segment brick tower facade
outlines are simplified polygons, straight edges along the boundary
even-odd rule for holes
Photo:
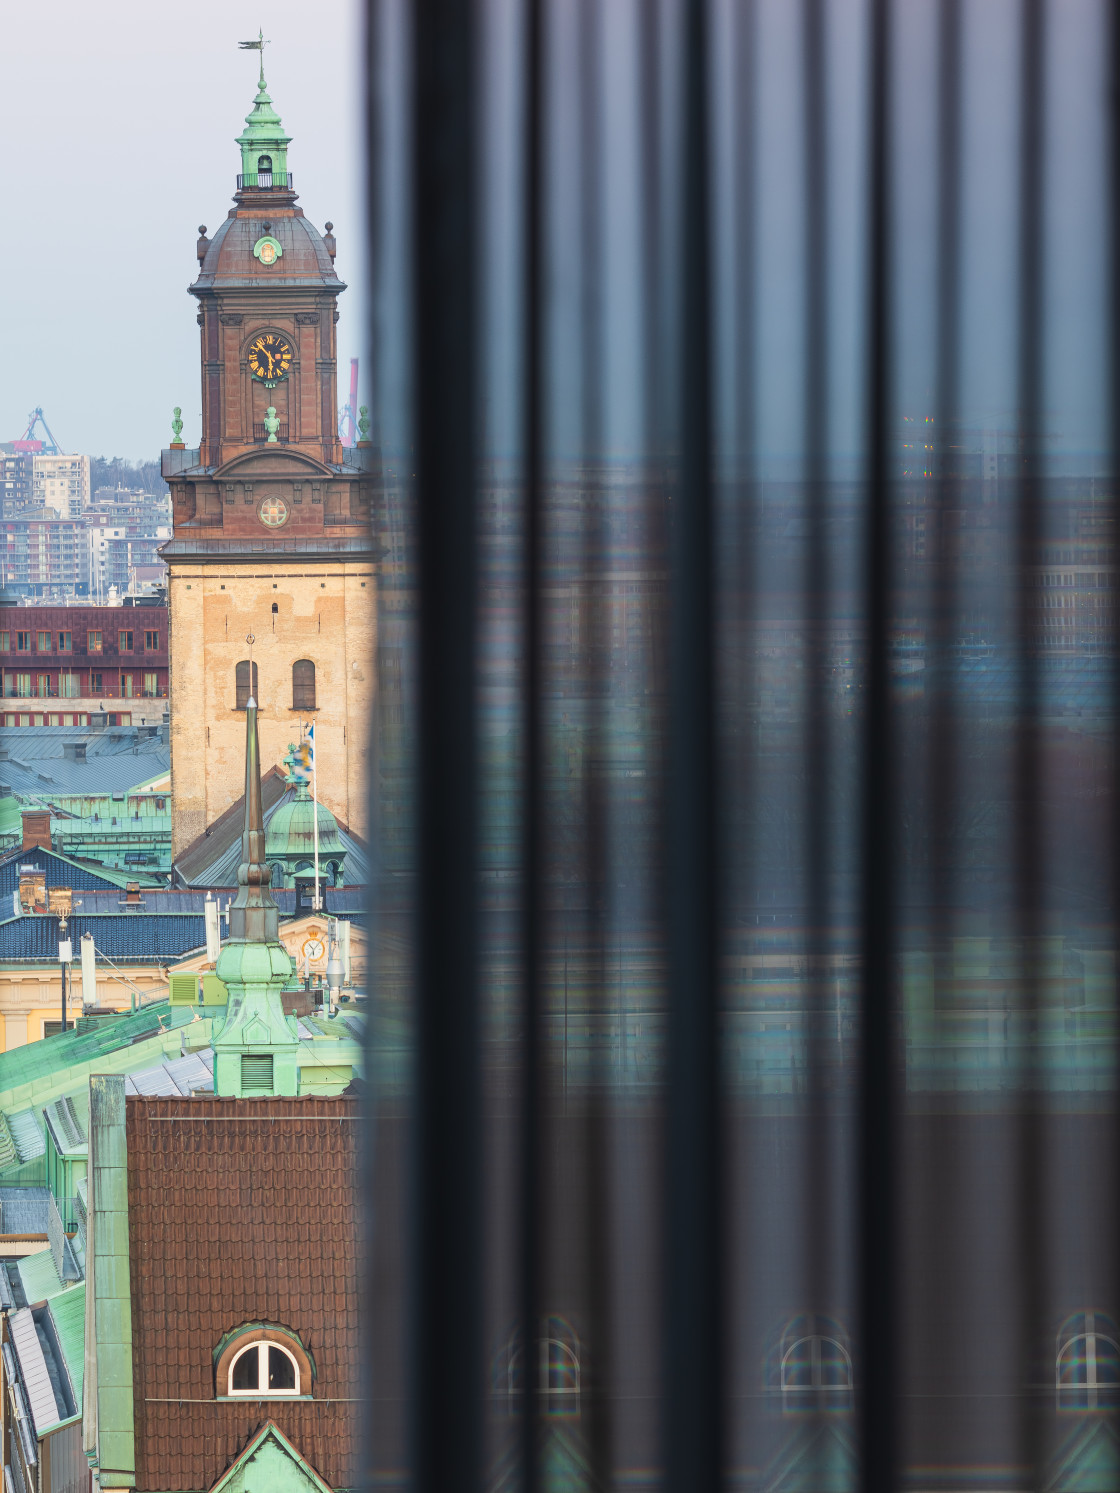
[[[161,457],[173,500],[173,537],[161,551],[169,567],[173,855],[177,856],[240,796],[250,650],[263,765],[279,764],[303,722],[316,721],[319,798],[359,836],[366,833],[376,594],[370,519],[375,457],[366,445],[344,450],[337,436],[336,304],[345,286],[336,275],[332,224],[322,236],[298,208],[282,125],[266,90],[262,67],[258,92],[239,142],[243,159],[233,206],[212,240],[201,228],[197,248],[200,271],[189,292],[198,300],[202,374],[202,432],[198,450],[175,442]]]

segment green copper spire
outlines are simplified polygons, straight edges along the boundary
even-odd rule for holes
[[[237,139],[242,155],[242,173],[239,185],[242,189],[290,189],[286,152],[291,138],[284,134],[282,123],[268,94],[263,69],[263,48],[266,43],[262,36],[259,42],[241,43],[242,49],[259,49],[261,60],[258,90],[251,109],[245,120],[246,128]]]
[[[278,939],[279,912],[269,889],[270,874],[265,855],[256,701],[250,697],[246,710],[246,759],[242,859],[238,872],[238,893],[229,911],[229,937],[220,952],[215,972],[228,988],[229,1000],[225,1024],[213,1042],[215,1095],[227,1097],[294,1095],[298,1092],[298,1039],[295,1021],[284,1015],[281,992],[292,973],[292,962]]]

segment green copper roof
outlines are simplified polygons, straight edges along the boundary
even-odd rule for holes
[[[278,141],[287,145],[291,138],[284,136],[282,122],[274,108],[262,73],[253,105],[245,120],[246,129],[238,139],[238,143],[272,143]]]
[[[13,794],[0,798],[0,837],[12,835],[22,836],[21,803]]]
[[[133,1014],[124,1014],[80,1032],[74,1028],[0,1054],[0,1106],[7,1110],[13,1107],[10,1096],[13,1090],[56,1076],[65,1077],[67,1070],[93,1061],[103,1054],[114,1052],[146,1036],[154,1036],[190,1023],[196,1014],[192,1008],[171,1008],[165,1000],[152,1004]],[[69,1080],[62,1091],[74,1085],[75,1080]]]
[[[213,1488],[212,1493],[249,1493],[250,1489],[270,1488],[275,1493],[330,1493],[330,1488],[272,1420],[268,1420],[251,1438]]]
[[[257,186],[258,172],[269,171],[276,186],[287,185],[287,165],[286,150],[291,138],[284,134],[282,123],[268,93],[263,72],[263,54],[257,93],[250,111],[245,120],[245,130],[236,138],[242,152],[242,169],[246,187]],[[261,157],[267,158],[269,164],[265,166]]]
[[[49,1307],[72,1386],[77,1407],[82,1408],[85,1336],[85,1283],[81,1282],[72,1288],[59,1293],[50,1300]]]
[[[128,1215],[127,1148],[125,1125],[125,1090],[123,1077],[95,1075],[91,1077],[90,1153],[92,1182],[89,1236],[87,1240],[87,1279],[93,1282],[91,1319],[92,1347],[90,1392],[96,1405],[98,1471],[103,1488],[135,1487],[135,1447],[132,1366],[132,1331]]]
[[[56,1270],[51,1249],[47,1247],[18,1261],[17,1270],[27,1303],[33,1305],[50,1299],[74,1287],[61,1281]]]

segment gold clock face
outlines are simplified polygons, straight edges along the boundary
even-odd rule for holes
[[[258,335],[249,345],[248,362],[251,375],[267,387],[271,388],[288,376],[294,354],[289,342],[279,333],[267,332]]]

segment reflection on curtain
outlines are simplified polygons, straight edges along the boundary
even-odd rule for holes
[[[448,1490],[1106,1489],[1120,1486],[1115,858],[1116,532],[1113,234],[1116,42],[1100,0],[412,0],[369,0],[373,434],[381,453],[377,724],[372,786],[379,872],[371,917],[367,1458],[373,1485]]]

